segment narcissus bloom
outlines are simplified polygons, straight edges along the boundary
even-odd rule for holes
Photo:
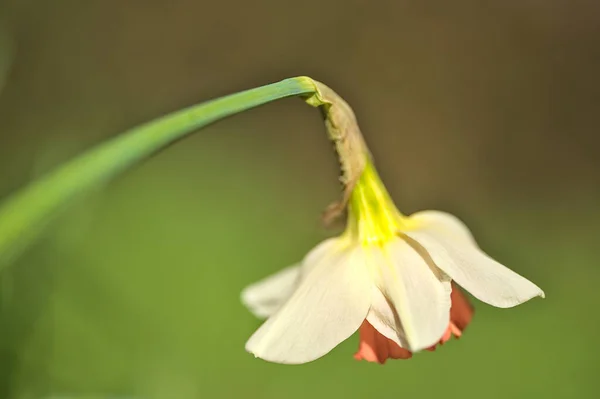
[[[477,245],[467,227],[453,215],[437,211],[422,211],[406,217],[398,211],[369,160],[350,196],[347,228],[341,236],[324,241],[311,251],[300,263],[246,288],[242,294],[242,302],[256,315],[268,319],[246,343],[246,350],[267,361],[289,364],[310,362],[326,354],[357,331],[360,335],[360,343],[355,358],[382,363],[388,358],[410,358],[413,352],[430,349],[454,336],[459,336],[470,320],[473,310],[458,286],[465,289],[478,299],[495,307],[506,308],[515,306],[537,296],[544,297],[543,291],[533,283],[489,257]]]

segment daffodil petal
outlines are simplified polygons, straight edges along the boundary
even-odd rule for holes
[[[463,244],[470,244],[476,246],[478,246],[470,230],[462,221],[452,214],[435,210],[428,210],[417,212],[411,215],[409,220],[418,228],[424,226],[436,230],[439,234],[443,235],[449,239],[457,241]]]
[[[471,243],[460,237],[460,230],[466,229],[458,219],[440,218],[430,217],[428,221],[420,224],[418,228],[403,232],[414,240],[427,251],[437,266],[471,294],[480,300],[493,306],[504,308],[514,307],[537,296],[544,297],[544,292],[535,284],[496,261],[479,249],[474,242]],[[454,230],[457,234],[453,236],[449,232]]]
[[[316,266],[323,257],[332,253],[344,244],[337,238],[332,238],[324,241],[318,245],[308,253],[302,262],[284,269],[245,288],[241,294],[241,301],[257,318],[267,318],[274,314],[290,297],[299,284],[302,276],[307,274],[315,264]]]
[[[267,318],[276,312],[290,297],[296,288],[299,281],[300,269],[300,265],[295,265],[286,268],[278,272],[245,288],[241,294],[241,301],[257,318]]]
[[[340,253],[348,248],[348,243],[339,237],[333,237],[325,240],[312,249],[304,258],[301,263],[301,274],[300,278],[302,278],[308,274],[312,269],[323,261],[329,261],[335,255]]]
[[[287,364],[298,364],[312,361],[328,353],[336,346],[354,333],[366,318],[371,302],[372,281],[361,250],[358,248],[354,250],[340,249],[321,258],[302,279],[301,283],[286,303],[256,331],[246,344],[246,350],[258,357],[268,361]]]
[[[401,347],[405,348],[408,346],[403,329],[396,311],[391,304],[383,294],[378,287],[374,287],[372,295],[372,303],[367,316],[367,321],[382,335],[391,340]]]
[[[405,336],[406,348],[414,352],[430,347],[439,341],[449,324],[451,303],[450,298],[451,288],[450,279],[438,271],[433,264],[429,264],[425,258],[403,239],[398,238],[388,243],[383,254],[383,264],[379,266],[380,276],[379,287],[385,296],[390,300],[396,311]]]

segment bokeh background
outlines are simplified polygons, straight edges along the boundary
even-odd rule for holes
[[[185,106],[294,75],[308,75],[330,85],[354,107],[382,176],[403,213],[437,208],[455,213],[470,225],[484,250],[544,288],[547,296],[507,311],[477,303],[476,317],[462,339],[405,361],[393,361],[381,366],[353,361],[356,336],[322,359],[302,366],[273,366],[244,352],[244,343],[260,324],[240,305],[239,292],[244,286],[300,259],[315,244],[340,230],[323,228],[318,217],[326,205],[339,196],[337,163],[318,113],[297,99],[288,99],[227,119],[181,141],[113,182],[109,187],[73,204],[43,239],[0,276],[0,398],[378,398],[399,397],[432,398],[596,398],[600,390],[598,371],[599,292],[600,160],[600,6],[598,2],[558,0],[492,1],[233,1],[3,0],[0,4],[0,198],[78,154],[132,126]]]

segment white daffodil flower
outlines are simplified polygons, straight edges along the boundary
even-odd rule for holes
[[[477,245],[467,227],[453,215],[437,211],[422,211],[407,217],[398,212],[369,159],[350,196],[347,229],[341,236],[324,241],[315,248],[299,263],[248,287],[242,293],[242,301],[256,316],[267,319],[246,343],[246,350],[258,357],[271,362],[290,364],[306,363],[321,357],[359,330],[360,346],[354,358],[383,363],[388,358],[409,358],[415,352],[425,349],[433,350],[438,343],[445,343],[452,335],[459,336],[471,319],[473,309],[456,285],[461,286],[479,300],[496,307],[508,308],[545,294],[538,286],[489,257]]]

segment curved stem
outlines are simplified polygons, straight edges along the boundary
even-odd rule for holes
[[[177,140],[201,128],[226,117],[282,98],[303,95],[309,97],[317,93],[317,87],[312,79],[305,77],[296,77],[213,100],[178,111],[129,130],[74,159],[45,176],[33,182],[8,198],[0,207],[0,270],[16,257],[39,236],[45,226],[58,210],[79,194],[91,188],[98,187]]]

